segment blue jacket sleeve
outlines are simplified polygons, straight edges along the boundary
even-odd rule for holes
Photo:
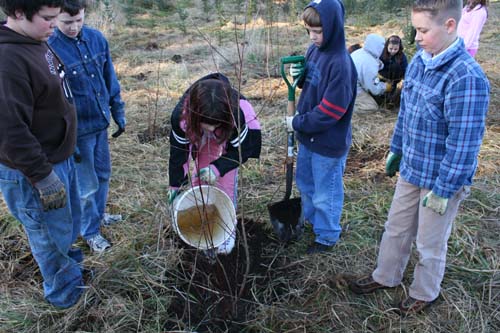
[[[344,80],[337,76],[330,81],[319,104],[313,108],[310,112],[305,112],[294,117],[292,125],[295,130],[309,134],[321,133],[329,129],[341,119],[345,114],[349,105],[353,98],[352,88],[349,87]]]
[[[436,194],[445,198],[449,198],[458,191],[461,186],[467,182],[469,175],[473,173],[477,165],[477,160],[485,129],[485,124],[489,101],[489,84],[481,78],[468,76],[461,78],[455,82],[445,98],[445,116],[448,126],[448,135],[446,141],[446,153],[440,165],[438,177],[432,190]]]
[[[125,112],[124,108],[125,104],[121,98],[120,89],[120,85],[117,79],[113,63],[111,57],[109,49],[109,45],[107,41],[105,41],[105,45],[106,61],[103,70],[103,75],[110,98],[109,103],[112,117],[117,125],[124,127],[126,123]]]

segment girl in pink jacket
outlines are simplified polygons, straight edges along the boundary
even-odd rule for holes
[[[464,41],[465,46],[470,55],[474,57],[478,50],[480,33],[486,21],[488,15],[486,6],[487,0],[468,0],[467,5],[462,9],[462,16],[458,25],[458,34]]]

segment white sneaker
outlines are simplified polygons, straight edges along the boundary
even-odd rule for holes
[[[86,240],[87,243],[92,251],[96,252],[101,253],[111,246],[111,245],[108,240],[107,240],[102,236],[99,234],[97,234]]]
[[[235,245],[236,234],[236,230],[234,230],[230,237],[217,248],[217,254],[230,254],[233,249]]]
[[[103,219],[101,221],[102,224],[106,226],[108,226],[122,221],[122,215],[120,214],[112,214],[104,213]]]

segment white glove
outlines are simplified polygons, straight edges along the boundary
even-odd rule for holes
[[[294,131],[292,123],[293,122],[293,118],[295,117],[291,116],[287,116],[286,119],[286,124],[287,130],[288,132],[292,132]]]
[[[218,178],[217,174],[214,172],[210,166],[204,168],[202,168],[199,173],[199,177],[202,182],[210,185],[214,185],[217,182]]]
[[[302,63],[292,63],[290,67],[290,74],[294,79],[302,75],[304,71],[304,67]]]
[[[429,208],[433,210],[440,215],[444,215],[445,212],[447,207],[448,202],[448,198],[443,198],[435,194],[431,191],[424,197],[423,202],[423,206]]]

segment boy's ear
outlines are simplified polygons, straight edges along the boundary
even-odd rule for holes
[[[445,26],[448,33],[449,34],[456,32],[457,28],[457,23],[455,19],[450,17],[445,22]]]
[[[20,19],[24,19],[25,17],[25,15],[23,11],[19,10],[15,10],[14,13],[14,15],[15,19],[20,20]]]

